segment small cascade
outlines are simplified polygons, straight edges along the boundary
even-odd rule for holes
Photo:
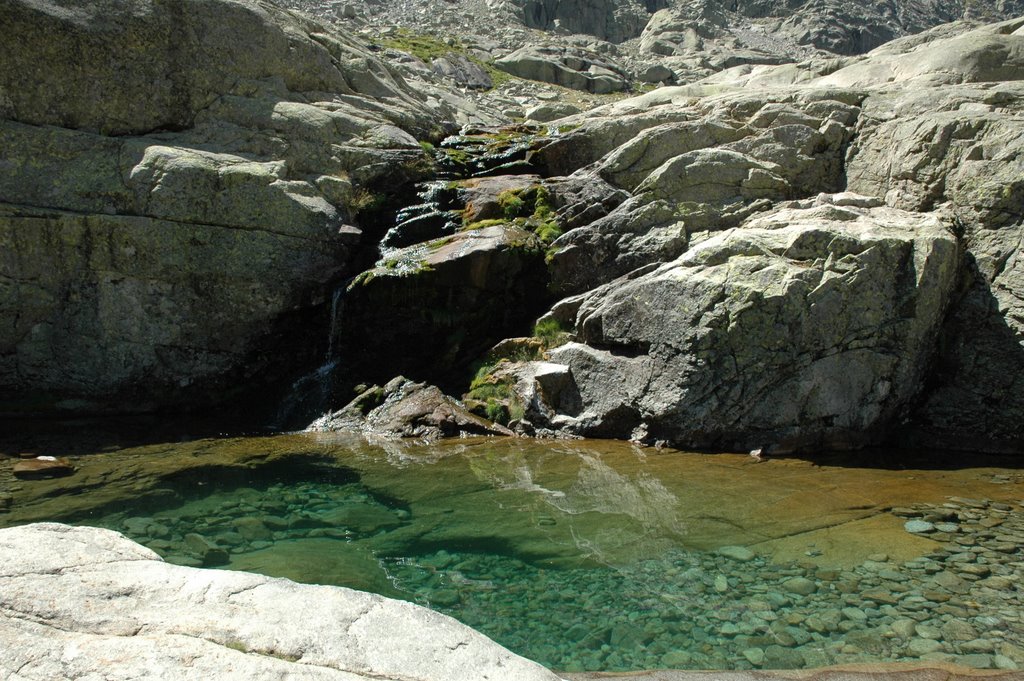
[[[468,129],[457,135],[448,137],[441,142],[437,156],[439,169],[438,177],[447,180],[504,175],[537,173],[537,169],[532,161],[537,129],[525,127],[505,128],[499,131],[479,129]]]
[[[435,240],[456,234],[464,228],[463,213],[466,206],[465,184],[472,179],[502,175],[542,174],[532,160],[538,139],[549,133],[530,126],[513,126],[499,129],[472,128],[442,140],[436,152],[437,178],[417,184],[415,202],[396,211],[393,224],[377,245],[378,266],[394,253],[419,244],[426,247]],[[302,429],[339,404],[334,403],[338,374],[345,369],[337,348],[343,316],[344,297],[351,278],[338,286],[332,294],[326,356],[320,366],[295,380],[278,409],[271,427],[277,430]]]
[[[335,342],[338,330],[339,309],[342,303],[344,294],[349,282],[347,279],[343,284],[337,287],[332,294],[332,300],[330,313],[328,343],[328,349],[325,358],[328,363],[333,359]]]
[[[335,355],[336,338],[340,327],[339,320],[344,304],[344,293],[351,280],[346,280],[336,287],[332,295],[328,328],[328,345],[323,364],[294,381],[276,413],[271,427],[276,430],[291,430],[304,428],[314,420],[328,411],[332,406],[331,402],[334,390],[334,375],[340,361]]]
[[[458,191],[450,182],[441,180],[419,183],[417,193],[420,203],[405,207],[396,213],[395,225],[384,236],[380,245],[383,250],[401,248],[428,240],[455,233],[462,227],[462,218],[458,209],[459,203]]]

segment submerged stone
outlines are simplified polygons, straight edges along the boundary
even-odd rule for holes
[[[935,527],[932,523],[921,520],[910,520],[903,524],[905,528],[908,532],[924,534],[925,533],[929,533],[935,531]]]
[[[717,552],[721,555],[739,562],[747,562],[755,558],[755,553],[749,549],[741,546],[725,546],[718,549]]]
[[[14,464],[12,471],[13,475],[19,479],[32,480],[60,477],[71,475],[75,472],[75,468],[67,458],[59,457],[42,456],[31,459],[23,459]]]

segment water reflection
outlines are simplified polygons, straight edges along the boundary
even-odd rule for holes
[[[1024,497],[1024,476],[1018,470],[982,467],[935,471],[855,468],[787,460],[756,463],[748,457],[660,452],[612,442],[544,442],[513,440],[465,440],[439,446],[413,446],[318,434],[208,440],[141,447],[77,459],[78,474],[66,479],[22,483],[0,477],[14,499],[4,524],[56,519],[102,525],[124,532],[175,562],[256,571],[301,581],[352,586],[422,603],[451,614],[528,657],[560,670],[602,669],[803,667],[854,661],[948,659],[981,667],[1024,663],[1024,626],[1021,621],[1019,548],[1024,542],[1019,500]],[[911,518],[931,528],[914,535],[903,526]]]

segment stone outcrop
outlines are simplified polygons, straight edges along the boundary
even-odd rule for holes
[[[622,67],[605,57],[583,48],[530,45],[522,48],[495,61],[495,67],[518,77],[558,85],[572,89],[586,91],[597,94],[604,94],[624,90],[629,86],[628,79]]]
[[[634,195],[607,215],[567,232],[555,242],[556,252],[551,256],[552,285],[561,295],[580,293],[644,265],[674,259],[686,249],[689,233],[727,228],[776,201],[838,190],[843,182],[843,157],[859,113],[855,99],[826,89],[810,89],[796,94],[777,92],[731,92],[686,105],[652,103],[647,112],[632,116],[611,106],[605,116],[591,114],[578,129],[552,142],[541,152],[564,164],[562,153],[578,143],[585,153],[590,139],[605,143],[590,152],[595,156],[605,151],[595,163],[587,155],[569,162],[586,166],[576,176],[592,176]]]
[[[985,81],[991,75],[952,49],[971,44],[979,49],[974,54],[1009,79],[994,86],[968,84],[929,90],[897,90],[873,95],[866,100],[863,130],[852,150],[848,172],[850,189],[883,197],[889,205],[914,210],[941,210],[953,216],[963,231],[968,253],[960,292],[943,329],[939,361],[914,423],[926,443],[955,443],[972,448],[1019,451],[1022,441],[1018,425],[1024,413],[1024,386],[1019,369],[1024,361],[1024,284],[1020,256],[1024,222],[1024,174],[1023,69],[1010,58],[1024,46],[1024,21],[1013,21],[980,30],[926,51],[947,64],[959,60],[962,73],[978,75]],[[899,111],[901,116],[877,118],[882,112]],[[984,59],[996,52],[1006,58]]]
[[[662,440],[689,447],[747,449],[771,445],[778,451],[812,447],[860,446],[902,414],[909,399],[919,390],[957,274],[959,248],[949,226],[935,217],[885,208],[865,208],[872,200],[841,195],[783,207],[700,242],[675,261],[629,279],[616,281],[581,297],[573,323],[577,341],[550,351],[550,362],[565,366],[558,395],[577,393],[574,411],[566,413],[526,386],[522,400],[530,405],[526,417],[537,425],[585,435]]]
[[[0,65],[0,306],[7,323],[0,331],[0,412],[139,410],[199,404],[232,396],[231,384],[287,377],[295,368],[274,350],[295,340],[293,324],[313,321],[359,239],[358,214],[385,175],[393,185],[418,176],[426,164],[416,138],[439,133],[444,108],[433,108],[352,39],[264,1],[154,4],[120,1],[100,4],[10,2],[0,10],[6,37],[20,48]]]
[[[440,5],[411,0],[396,10],[356,2],[320,13],[339,25],[358,26],[371,45],[258,0],[172,9],[118,0],[110,10],[17,2],[1,11],[30,48],[0,70],[0,143],[0,314],[13,322],[0,329],[0,409],[12,411],[151,409],[235,398],[252,384],[299,376],[330,356],[314,378],[334,394],[318,413],[347,404],[357,384],[382,385],[398,374],[439,386],[438,396],[463,392],[477,363],[503,338],[527,336],[538,315],[563,326],[509,348],[549,363],[518,373],[522,398],[537,407],[522,428],[569,434],[610,435],[704,446],[847,446],[879,439],[1019,451],[1024,284],[1018,264],[1024,208],[1020,178],[1024,19],[980,25],[1019,8],[1017,0],[988,5],[925,1],[887,5],[763,0],[651,2],[552,3],[461,0]],[[765,338],[789,328],[792,347],[757,348],[746,388],[705,354]],[[127,74],[95,108],[87,79],[69,77],[73,50],[90,54],[79,66],[101,84],[118,79],[107,65],[119,54]],[[827,278],[842,292],[828,323],[782,322],[812,318],[810,294]],[[464,41],[417,36],[418,31],[461,26],[486,12],[489,20]],[[602,97],[635,81],[678,83],[631,98]],[[260,46],[239,56],[228,26],[245,26]],[[869,355],[854,371],[820,368],[856,349]],[[671,290],[701,315],[678,319],[659,289]],[[67,34],[66,50],[32,38],[42,32]],[[440,132],[451,120],[472,125],[445,139]],[[571,329],[573,344],[551,350],[550,341]],[[603,384],[599,372],[623,376],[621,390]],[[861,295],[878,297],[890,310],[854,302]],[[406,27],[373,32],[380,16]],[[861,329],[859,350],[838,329]],[[489,123],[513,118],[537,122],[498,128]],[[649,308],[628,305],[621,290],[649,302]],[[141,88],[153,96],[133,104],[127,94]],[[708,294],[709,281],[729,295],[722,302]],[[339,283],[374,262],[339,295]],[[919,254],[939,272],[908,265]],[[35,78],[40,64],[68,66]],[[229,66],[215,73],[201,67],[211,59]]]
[[[398,373],[437,382],[444,387],[453,380],[465,379],[466,367],[496,342],[529,324],[546,302],[544,256],[542,244],[535,234],[510,223],[499,223],[389,252],[378,266],[363,273],[349,286],[340,315],[340,356],[353,362],[352,370],[361,380],[383,383]]]
[[[442,438],[475,435],[512,435],[511,431],[471,413],[461,404],[446,395],[435,386],[414,382],[402,377],[397,377],[383,386],[373,386],[364,391],[341,410],[327,414],[313,422],[306,430],[313,432],[348,431],[389,438],[413,438],[430,441]]]
[[[557,681],[557,677],[538,665],[513,654],[482,635],[448,617],[413,604],[339,587],[304,585],[248,573],[196,569],[163,563],[155,553],[110,530],[51,524],[39,524],[0,530],[0,583],[3,596],[0,635],[5,653],[0,658],[0,670],[6,678],[26,679],[83,678],[132,679],[151,676],[155,669],[168,676],[231,679],[253,678],[434,680]]]

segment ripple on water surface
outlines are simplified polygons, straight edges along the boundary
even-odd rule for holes
[[[359,440],[314,435],[241,440],[214,440],[129,450],[81,460],[78,481],[54,481],[35,498],[20,498],[13,521],[55,516],[63,495],[102,479],[110,492],[90,504],[75,496],[73,520],[120,530],[176,563],[255,571],[305,582],[343,585],[414,601],[454,616],[524,656],[564,671],[670,668],[794,668],[863,661],[946,660],[978,667],[1024,667],[1024,626],[1021,616],[1022,474],[1014,470],[971,468],[923,471],[814,465],[789,459],[756,463],[748,457],[657,452],[614,442],[547,443],[479,440],[433,447],[374,446]]]

